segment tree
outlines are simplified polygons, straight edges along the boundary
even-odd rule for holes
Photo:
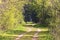
[[[54,20],[50,23],[51,25],[51,31],[50,29],[51,33],[52,34],[54,39],[52,40],[60,40],[60,35],[59,35],[60,33],[59,29],[60,31],[60,20],[59,22],[60,18],[60,10],[59,12],[60,9],[60,5],[59,7],[60,1],[58,0],[52,0],[54,1],[50,0],[52,4],[52,9],[53,13],[52,17],[53,16],[51,20]]]
[[[1,30],[5,30],[14,28],[18,26],[24,22],[23,17],[22,13],[23,15],[23,6],[25,3],[25,1],[12,0],[2,0],[2,3],[0,5],[0,11],[1,9],[0,14],[0,20],[1,18],[0,23],[0,28]]]

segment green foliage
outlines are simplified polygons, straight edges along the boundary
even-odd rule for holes
[[[0,29],[4,30],[9,29],[15,28],[16,27],[20,24],[24,23],[23,17],[24,19],[23,14],[23,7],[25,3],[25,1],[20,1],[14,0],[10,0],[8,1],[3,1],[1,5],[2,8],[0,8],[1,12],[0,10],[1,13],[0,14],[1,21],[0,19]],[[3,8],[3,6],[4,6],[4,7]]]
[[[60,1],[59,0],[33,0],[28,2],[27,0],[26,1],[22,1],[21,0],[19,1],[19,0],[5,0],[5,1],[3,0],[0,1],[0,30],[3,30],[3,31],[8,29],[19,28],[20,29],[20,23],[22,25],[24,23],[24,16],[23,16],[24,9],[23,8],[25,4],[28,4],[29,7],[27,8],[30,14],[31,13],[33,12],[38,15],[36,17],[39,18],[39,21],[38,22],[39,22],[39,24],[41,24],[42,26],[49,26],[50,28],[53,28],[51,30],[54,31],[54,32],[51,32],[52,34],[55,32],[58,34],[56,35],[59,38],[60,36],[58,36],[58,35],[60,31],[59,31],[59,27],[60,27],[59,23],[60,24]],[[56,40],[58,40],[57,38]],[[21,29],[23,29],[21,28]],[[38,25],[39,26],[39,25]],[[50,26],[51,26],[51,27]]]
[[[54,1],[51,0],[52,6],[52,17],[50,23],[50,31],[53,36],[54,40],[59,40],[60,39],[60,35],[58,34],[60,34],[59,29],[60,31],[60,20],[59,22],[60,18],[60,14],[59,16],[60,13],[59,8],[60,10],[60,6],[58,5],[60,5],[60,1],[58,0],[52,0]]]
[[[48,4],[50,4],[49,1],[50,0],[39,0],[41,1],[37,0],[38,1],[33,1],[27,4],[30,6],[27,8],[30,12],[30,13],[33,12],[38,16],[35,16],[39,18],[39,23],[42,25],[46,25],[47,27],[49,23],[49,19],[51,18],[51,10],[50,7],[51,9],[51,5]],[[49,9],[50,9],[50,10],[49,10]]]

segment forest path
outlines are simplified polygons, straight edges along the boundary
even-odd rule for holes
[[[38,36],[39,38],[38,34],[42,31],[40,28],[34,28],[33,25],[29,25],[31,24],[27,25],[26,24],[26,29],[27,29],[26,33],[25,33],[18,35],[18,37],[14,40],[38,40]]]
[[[20,40],[25,34],[32,31],[32,28],[28,27],[26,27],[27,31],[28,32],[18,35],[18,38],[17,36],[16,40]]]

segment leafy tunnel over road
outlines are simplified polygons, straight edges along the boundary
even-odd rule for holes
[[[34,9],[31,9],[31,5],[27,4],[25,4],[24,9],[24,14],[23,12],[24,17],[24,21],[27,22],[32,22],[37,23],[39,20],[37,16],[37,14]]]

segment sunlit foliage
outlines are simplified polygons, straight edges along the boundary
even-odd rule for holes
[[[0,4],[0,29],[5,30],[5,29],[9,29],[17,27],[18,25],[23,23],[24,22],[23,19],[23,14],[22,16],[23,12],[23,7],[26,2],[24,1],[12,0],[2,0],[2,4]]]

